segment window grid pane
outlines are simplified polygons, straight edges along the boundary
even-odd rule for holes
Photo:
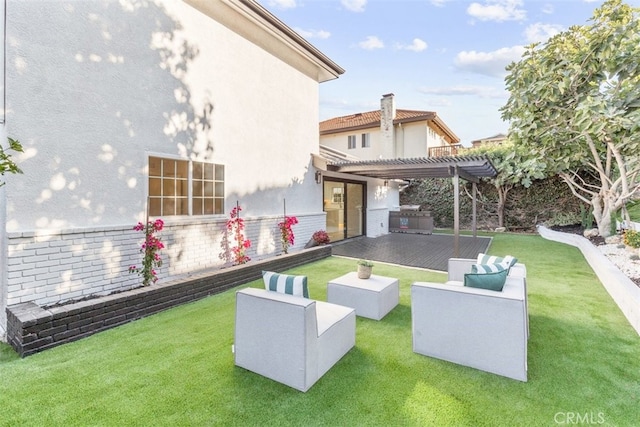
[[[190,175],[190,162],[186,160],[176,160],[149,156],[148,175],[149,216],[158,216],[189,215],[190,206],[192,215],[224,214],[224,166],[211,163],[199,162],[193,162]],[[191,177],[191,196],[189,192],[189,185]]]
[[[192,180],[192,215],[202,215],[223,214],[224,200],[224,166],[210,163],[198,162],[193,162],[193,166],[194,172]]]

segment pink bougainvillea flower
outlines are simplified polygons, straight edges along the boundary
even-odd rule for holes
[[[138,231],[142,231],[145,235],[145,240],[140,247],[140,252],[143,253],[143,260],[142,267],[139,268],[134,265],[129,267],[129,273],[137,273],[143,277],[143,285],[146,286],[153,282],[154,283],[158,280],[157,276],[157,272],[154,268],[162,265],[162,261],[158,252],[165,247],[158,237],[153,234],[163,229],[164,223],[160,218],[154,221],[147,221],[146,226],[140,222],[132,229]]]

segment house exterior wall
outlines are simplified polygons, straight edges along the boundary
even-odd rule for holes
[[[398,142],[398,146],[402,146],[403,156],[405,158],[424,157],[428,157],[427,142],[427,130],[428,128],[423,121],[422,123],[408,123],[401,126],[402,131],[396,132],[397,137],[403,139]]]
[[[281,220],[286,201],[286,214],[298,216],[295,249],[303,247],[313,231],[325,227],[321,186],[315,183],[310,153],[318,153],[318,82],[183,2],[168,0],[142,3],[88,0],[81,2],[8,2],[6,14],[6,62],[7,134],[23,143],[25,154],[16,157],[25,175],[6,177],[3,237],[6,243],[0,329],[6,324],[4,305],[30,301],[43,305],[139,285],[140,279],[126,271],[129,265],[141,262],[139,250],[142,234],[131,230],[137,221],[146,221],[147,161],[149,155],[215,162],[225,166],[225,213],[239,202],[252,246],[249,255],[253,257],[279,253],[276,223]],[[167,247],[159,278],[219,266],[220,241],[227,215],[164,217],[166,228],[160,234]]]
[[[428,126],[426,121],[421,122],[394,124],[395,129],[393,133],[394,143],[386,143],[380,128],[376,127],[329,134],[320,136],[320,144],[364,160],[400,158],[428,157],[428,148],[449,145],[445,140]],[[369,133],[371,146],[367,148],[361,148],[361,137],[362,133]],[[348,149],[348,135],[356,135],[356,149]]]
[[[7,238],[4,226],[6,222],[6,185],[0,186],[0,225],[3,228],[0,228],[0,341],[4,341],[5,337],[6,313],[5,308],[7,305],[8,290],[6,285],[7,281],[7,269],[2,266],[7,266]],[[4,148],[6,148],[7,137],[4,123],[0,125],[0,145]]]
[[[326,146],[342,152],[359,158],[363,160],[371,160],[381,158],[384,152],[381,142],[381,133],[378,127],[363,129],[320,136],[320,143]],[[366,148],[362,148],[361,143],[362,134],[370,133],[370,147]],[[348,135],[356,135],[356,149],[348,149]]]

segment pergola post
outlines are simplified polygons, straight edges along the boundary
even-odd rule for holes
[[[454,257],[457,258],[460,256],[459,241],[460,226],[459,221],[460,212],[459,211],[459,176],[458,171],[456,166],[453,178],[454,190]]]
[[[472,182],[472,226],[473,238],[477,237],[477,210],[476,206],[477,198],[477,186],[476,182]]]

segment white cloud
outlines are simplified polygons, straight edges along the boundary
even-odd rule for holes
[[[453,0],[431,0],[430,3],[434,6],[438,7],[442,7],[448,2]]]
[[[563,31],[565,29],[560,25],[547,24],[539,23],[535,23],[527,27],[524,33],[526,38],[529,43],[541,42],[545,42],[551,37]]]
[[[382,40],[375,36],[368,36],[365,40],[359,43],[358,42],[358,46],[366,50],[371,50],[384,48],[384,44]]]
[[[295,8],[297,6],[296,4],[296,0],[269,0],[268,5],[274,7],[278,8],[283,9]]]
[[[521,21],[526,19],[526,10],[522,9],[523,4],[523,0],[485,0],[484,4],[473,2],[467,9],[467,13],[473,17],[482,21],[495,21],[499,22],[508,21]]]
[[[420,52],[426,50],[428,46],[428,44],[424,41],[418,38],[414,38],[411,44],[409,45],[403,45],[399,44],[397,47],[398,49],[414,51],[415,52]]]
[[[544,4],[541,10],[542,10],[542,13],[547,14],[554,14],[552,13],[556,10],[555,9],[554,5],[550,3],[545,3],[547,4]]]
[[[315,38],[320,39],[326,39],[330,37],[331,33],[327,31],[323,30],[315,30],[313,29],[305,30],[298,28],[294,28],[295,31],[303,37],[307,39]]]
[[[430,98],[428,102],[430,108],[435,107],[450,107],[454,105],[454,104],[451,99],[447,98]]]
[[[502,88],[498,88],[490,86],[470,85],[459,85],[457,86],[428,88],[426,87],[418,89],[422,93],[430,95],[447,96],[477,96],[481,98],[489,98],[493,99],[498,98],[504,98],[507,96],[507,92]]]
[[[367,3],[367,0],[341,0],[342,5],[348,10],[352,11],[353,12],[363,12],[365,7]]]
[[[508,48],[504,48],[491,52],[462,51],[456,56],[455,63],[456,67],[461,70],[484,75],[503,78],[506,74],[505,67],[512,62],[520,60],[521,56],[525,50],[523,46],[515,46]]]

